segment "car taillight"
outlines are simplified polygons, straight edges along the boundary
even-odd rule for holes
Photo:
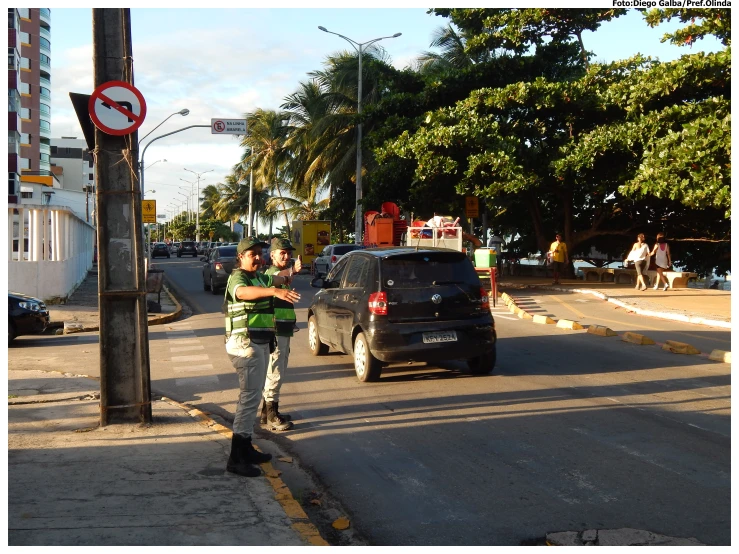
[[[332,255],[331,259],[331,263],[336,263],[337,261],[337,257],[336,255]]]
[[[218,270],[222,270],[223,268],[222,264],[217,262],[215,264],[215,269]]]
[[[385,292],[375,292],[370,295],[368,304],[370,313],[374,315],[387,315],[387,296]]]
[[[483,309],[489,310],[490,308],[489,299],[487,291],[482,287],[480,288],[481,296],[481,300]]]

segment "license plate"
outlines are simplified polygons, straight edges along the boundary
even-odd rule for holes
[[[427,343],[457,342],[456,331],[446,331],[444,332],[429,332],[423,333],[423,342]]]

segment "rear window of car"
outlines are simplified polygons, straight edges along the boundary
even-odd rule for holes
[[[228,246],[230,247],[220,247],[219,249],[219,253],[220,257],[236,257],[236,247],[232,247]]]
[[[182,242],[181,244],[184,248],[184,246],[188,246],[190,247],[195,246],[195,243],[193,242],[189,242],[185,241],[187,242]]]
[[[343,255],[351,251],[357,250],[362,245],[338,245],[333,247],[333,255]]]
[[[397,256],[390,257],[382,260],[381,269],[381,275],[383,286],[388,285],[397,288],[413,288],[426,285],[446,283],[463,283],[474,284],[479,283],[479,279],[471,263],[463,253],[451,252],[439,252],[435,253],[422,253]]]

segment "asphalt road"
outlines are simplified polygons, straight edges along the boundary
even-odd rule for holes
[[[307,275],[295,280],[302,297],[297,309],[300,330],[293,340],[290,365],[279,407],[297,420],[294,430],[271,437],[294,456],[343,507],[354,529],[374,545],[515,545],[558,531],[631,527],[676,537],[693,537],[707,544],[730,544],[730,365],[666,352],[661,349],[534,324],[511,315],[501,303],[494,312],[499,339],[497,372],[489,376],[471,376],[462,363],[386,367],[380,382],[360,384],[354,375],[351,357],[337,352],[315,359],[307,349],[306,310],[312,296]],[[193,313],[177,323],[149,328],[152,389],[231,419],[238,382],[223,349],[222,297],[203,290],[199,259],[159,260],[174,290]],[[90,350],[73,361],[97,360],[96,336],[87,334],[57,337],[22,337],[23,352],[13,352],[13,364],[53,352],[52,363],[69,368],[72,352]],[[697,326],[682,325],[685,333],[705,334],[705,339],[724,340]],[[672,323],[651,319],[639,325],[662,329]],[[531,296],[546,312],[548,299]],[[593,306],[592,318],[606,316]]]

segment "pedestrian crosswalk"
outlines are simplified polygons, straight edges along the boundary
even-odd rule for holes
[[[166,333],[169,344],[170,360],[172,364],[172,369],[175,374],[175,385],[190,387],[201,384],[218,383],[218,375],[190,375],[197,372],[208,372],[213,370],[213,366],[203,344],[192,328],[188,320],[170,325]]]
[[[491,313],[495,319],[505,319],[509,320],[520,321],[518,317],[512,316],[510,312],[505,305],[499,305],[501,306],[491,307]]]

